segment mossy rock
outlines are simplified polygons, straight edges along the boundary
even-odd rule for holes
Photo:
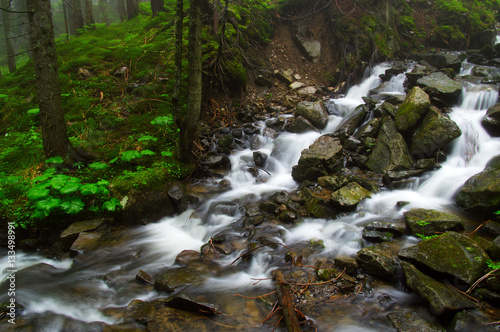
[[[355,182],[352,182],[334,192],[331,196],[331,203],[336,207],[346,210],[351,210],[355,208],[362,200],[371,196],[371,192]]]
[[[405,131],[413,127],[427,111],[431,104],[430,101],[429,95],[423,91],[420,87],[414,87],[407,95],[404,101],[400,106],[397,112],[395,117],[395,121],[397,129],[401,131]]]
[[[407,224],[410,229],[412,234],[416,236],[431,236],[449,231],[460,231],[465,229],[460,218],[452,214],[430,209],[419,209],[410,210],[404,213],[405,219]]]
[[[455,278],[464,283],[471,285],[482,276],[486,267],[486,263],[489,257],[483,249],[474,241],[468,237],[455,232],[448,232],[444,234],[421,242],[417,245],[403,249],[397,254],[400,258],[409,260],[425,267],[430,271],[434,271],[436,276],[445,276]]]

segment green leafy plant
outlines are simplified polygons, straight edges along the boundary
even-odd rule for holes
[[[414,234],[419,238],[423,240],[423,241],[431,239],[436,237],[440,235],[432,235],[426,236],[422,234],[416,233],[418,234]]]
[[[430,222],[424,220],[420,220],[416,222],[417,224],[421,226],[425,226],[430,224]]]

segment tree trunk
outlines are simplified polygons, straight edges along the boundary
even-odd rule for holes
[[[108,4],[107,0],[98,0],[98,5],[100,13],[101,20],[107,25],[105,26],[110,26],[108,8]]]
[[[182,44],[183,30],[184,8],[183,0],[177,0],[175,26],[175,74],[174,89],[172,99],[173,110],[176,121],[179,127],[181,126],[182,122],[182,116],[181,111],[179,105],[180,101],[179,101],[181,93],[182,65],[183,42]]]
[[[127,17],[129,20],[132,19],[138,15],[138,4],[136,0],[126,0],[127,13]]]
[[[81,6],[80,0],[72,0],[73,12],[73,19],[74,29],[77,34],[77,30],[82,29],[83,29],[84,25],[84,23]]]
[[[164,0],[151,0],[151,5],[152,13],[153,17],[155,17],[157,13],[165,11],[164,6]]]
[[[62,0],[62,6],[64,21],[66,36],[66,38],[69,42],[69,37],[70,33],[68,23],[68,16],[67,9],[66,0]]]
[[[47,158],[59,156],[66,160],[68,153],[70,144],[68,139],[62,104],[61,94],[57,66],[57,57],[55,44],[51,10],[50,0],[27,0],[27,4],[28,10],[32,12],[29,16],[32,33],[31,38],[34,51],[34,64],[36,79],[37,91],[40,111],[39,115],[42,129],[42,136],[44,152]]]
[[[9,71],[11,74],[17,70],[15,56],[14,39],[11,30],[11,26],[10,13],[6,12],[7,11],[2,11],[2,15],[4,31],[6,48],[7,59]],[[1,4],[3,8],[7,8],[9,5],[9,0],[1,0]]]
[[[118,7],[118,11],[119,15],[121,21],[124,21],[126,19],[127,15],[124,0],[117,0]]]
[[[189,70],[188,81],[189,91],[188,98],[187,113],[181,128],[180,147],[180,156],[182,160],[187,161],[192,160],[192,149],[201,113],[202,87],[202,54],[201,43],[202,21],[202,9],[201,11],[202,0],[190,0],[189,23],[188,46],[188,58]]]
[[[92,0],[85,0],[85,10],[86,24],[94,29],[95,29],[95,22],[93,12]]]

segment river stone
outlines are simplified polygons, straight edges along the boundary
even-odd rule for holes
[[[413,127],[427,111],[431,104],[430,101],[429,95],[423,91],[420,87],[416,86],[408,93],[403,103],[400,105],[395,117],[395,121],[397,129],[401,131],[405,131]]]
[[[325,198],[315,195],[312,191],[306,188],[301,191],[300,195],[304,201],[305,199],[304,205],[307,211],[312,217],[319,218],[330,218],[334,213],[333,209],[330,205]]]
[[[301,116],[308,120],[312,125],[319,129],[325,128],[328,120],[328,114],[324,105],[323,101],[311,102],[306,101],[299,102],[295,108],[295,117]]]
[[[317,180],[318,184],[322,187],[329,190],[334,191],[338,190],[340,188],[348,183],[348,179],[344,176],[340,174],[333,174],[335,175],[331,175],[320,177]]]
[[[462,85],[461,83],[450,78],[444,73],[440,72],[434,72],[429,75],[421,78],[417,80],[417,84],[422,87],[424,91],[433,96],[448,100],[452,99],[460,94],[462,90]]]
[[[423,241],[416,245],[400,250],[398,256],[401,258],[410,260],[440,274],[444,274],[448,276],[454,277],[468,285],[472,284],[483,275],[484,270],[486,266],[486,262],[489,258],[485,251],[474,241],[466,236],[455,232],[447,232],[445,234]]]
[[[460,231],[465,229],[460,218],[452,214],[430,209],[424,209],[420,208],[410,210],[404,213],[406,223],[411,231],[412,235],[418,236],[416,235],[430,236],[443,233],[449,231]]]
[[[100,218],[99,219],[95,219],[76,222],[72,224],[61,233],[60,238],[63,244],[63,249],[66,250],[70,248],[72,243],[78,238],[79,233],[84,232],[88,232],[94,230],[101,225],[104,221],[104,219]]]
[[[159,292],[172,292],[181,287],[192,285],[200,285],[206,281],[210,277],[217,275],[219,271],[218,267],[214,262],[199,260],[182,267],[166,269],[155,276],[154,289]]]
[[[79,254],[97,249],[101,244],[101,239],[104,233],[97,231],[92,232],[83,232],[79,233],[78,237],[73,243],[70,248],[70,257],[73,257]]]
[[[405,141],[400,133],[396,129],[395,122],[388,117],[384,117],[378,136],[378,140],[365,165],[371,170],[378,173],[385,173],[389,171],[410,169],[413,165],[413,161],[409,154],[408,148]]]
[[[421,272],[411,264],[405,262],[401,262],[408,287],[414,291],[429,302],[431,312],[436,315],[439,315],[459,311],[464,309],[475,308],[475,304],[469,298],[448,286],[432,278]]]
[[[380,119],[378,118],[372,118],[366,122],[355,132],[354,137],[358,139],[363,139],[369,137],[371,138],[376,137],[381,125]]]
[[[400,264],[396,254],[399,248],[397,245],[389,242],[385,242],[364,248],[357,252],[356,259],[359,267],[367,274],[383,279],[396,280],[400,271]]]
[[[431,107],[424,118],[421,124],[418,126],[413,135],[410,146],[410,154],[413,156],[417,156],[420,158],[431,157],[435,152],[444,148],[456,138],[461,135],[461,131],[457,124],[446,116],[442,115],[440,111],[435,107]]]
[[[496,137],[500,137],[500,103],[494,105],[489,108],[488,109],[486,114],[482,121],[482,125],[487,131],[490,135]]]
[[[435,317],[431,316],[427,311],[399,311],[388,314],[387,316],[394,327],[398,332],[433,332],[442,330],[443,328],[435,323],[434,324]]]
[[[457,313],[448,327],[448,331],[453,332],[467,332],[471,331],[492,332],[498,332],[498,330],[492,323],[493,323],[485,314],[478,310],[465,310]]]
[[[500,259],[500,237],[496,237],[498,238],[493,241],[490,241],[482,237],[474,237],[473,240],[481,246],[491,259],[495,261],[499,261]]]
[[[327,175],[339,169],[343,166],[343,150],[339,139],[335,137],[325,136],[321,136],[307,149],[303,150],[297,165],[292,168],[292,175],[293,179],[300,182],[306,180],[316,181],[318,177]]]
[[[458,54],[452,53],[446,53],[442,54],[426,54],[420,55],[420,58],[428,63],[432,66],[438,69],[447,68],[452,68],[458,72],[461,67],[462,61]]]
[[[367,109],[366,109],[365,105],[361,105],[357,107],[356,106],[355,110],[347,114],[337,128],[335,129],[334,134],[343,134],[347,136],[353,135],[355,131],[361,124],[365,118],[367,113]]]
[[[487,166],[484,171],[475,175],[468,179],[458,192],[456,196],[456,203],[462,208],[468,211],[475,211],[493,213],[500,209],[500,163],[486,165]]]
[[[149,302],[145,302],[141,300],[137,299],[130,302],[127,307],[124,317],[124,321],[135,321],[142,324],[146,324],[154,319],[157,305],[158,301]]]
[[[342,209],[347,210],[351,210],[355,208],[362,200],[371,196],[371,192],[366,189],[356,182],[352,182],[332,193],[331,198],[331,203],[335,206]]]
[[[287,122],[284,129],[289,132],[294,133],[301,133],[309,131],[318,131],[319,133],[319,129],[318,129],[312,125],[309,121],[302,116],[297,116],[297,117]]]

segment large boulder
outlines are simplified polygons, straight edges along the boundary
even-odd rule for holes
[[[495,137],[499,137],[500,135],[500,103],[492,106],[488,109],[486,114],[482,121],[482,126],[487,130],[489,134]]]
[[[327,175],[339,169],[343,166],[343,154],[341,142],[337,137],[321,136],[307,149],[302,151],[301,156],[297,165],[292,168],[292,177],[297,181],[311,180],[315,182],[318,177]]]
[[[320,129],[325,128],[328,120],[328,114],[324,105],[323,101],[311,102],[306,101],[299,102],[295,108],[295,117],[301,116],[306,119],[314,126]]]
[[[331,198],[331,202],[334,206],[343,210],[351,210],[355,208],[362,200],[371,196],[371,192],[366,189],[356,182],[352,182],[332,193]]]
[[[500,156],[497,156],[490,161],[483,172],[477,174],[468,179],[458,192],[456,196],[456,201],[459,206],[468,211],[475,211],[492,213],[497,211],[500,207]]]
[[[442,72],[433,72],[432,74],[423,77],[417,80],[417,84],[425,90],[429,94],[445,100],[452,100],[460,94],[462,90],[462,84],[459,82],[452,79]]]
[[[448,53],[444,54],[424,54],[419,57],[425,61],[432,66],[438,69],[447,68],[452,68],[457,72],[461,69],[462,60],[458,54],[454,53]]]
[[[60,238],[63,244],[63,249],[69,249],[74,241],[77,239],[80,233],[93,231],[99,227],[104,221],[104,219],[96,219],[81,221],[76,222],[72,224],[61,233]]]
[[[461,131],[457,124],[446,116],[442,115],[440,111],[435,107],[431,107],[424,118],[421,124],[418,126],[413,135],[410,146],[410,154],[419,158],[432,157],[436,151],[444,148],[456,138],[461,135]]]
[[[184,266],[176,268],[170,268],[159,273],[155,276],[154,289],[159,292],[172,292],[179,288],[182,288],[191,285],[200,285],[205,282],[209,278],[219,274],[220,270],[218,265],[210,261],[198,260]]]
[[[460,218],[452,214],[430,209],[425,209],[419,208],[410,210],[404,213],[406,223],[410,229],[413,235],[431,236],[449,231],[460,231],[465,229]]]
[[[287,122],[284,129],[289,132],[294,133],[301,133],[309,131],[319,131],[319,129],[318,129],[312,125],[309,121],[302,116],[297,116],[299,117],[294,118]]]
[[[397,112],[395,117],[396,125],[397,129],[401,131],[405,131],[413,127],[427,111],[431,104],[428,94],[424,92],[421,88],[417,86],[412,89],[407,95],[405,99],[399,108]]]
[[[309,60],[313,62],[317,62],[318,61],[321,54],[321,43],[317,40],[312,38],[308,38],[301,35],[297,34],[294,39],[296,43],[299,48],[307,58]]]
[[[431,312],[436,315],[450,313],[469,308],[475,308],[475,304],[469,298],[450,287],[434,279],[420,271],[411,264],[404,262],[401,263],[404,271],[407,286],[429,302]]]
[[[437,275],[455,278],[468,285],[471,285],[482,276],[487,262],[489,258],[485,251],[474,241],[468,237],[455,232],[448,232],[444,234],[421,242],[417,245],[400,250],[398,254],[400,258],[409,260],[420,266],[425,266],[427,270],[434,271]]]
[[[384,117],[378,136],[378,140],[376,145],[368,159],[366,166],[371,170],[378,173],[385,173],[389,171],[393,171],[409,169],[413,167],[413,161],[410,155],[405,141],[401,134],[397,131],[396,126],[394,121],[388,117]]]
[[[363,248],[357,253],[356,258],[359,267],[367,274],[383,279],[396,280],[400,270],[400,262],[396,254],[398,247],[392,243],[388,242],[386,242]]]
[[[339,125],[336,129],[334,135],[343,134],[347,136],[353,135],[355,131],[362,123],[367,114],[367,110],[365,105],[358,106],[354,111],[347,114]]]

